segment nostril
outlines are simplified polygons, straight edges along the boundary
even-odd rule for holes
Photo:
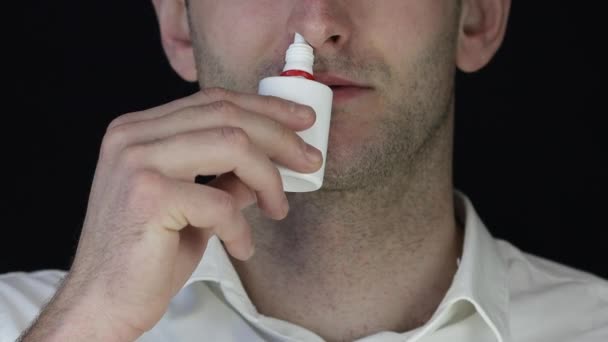
[[[333,43],[336,43],[340,38],[340,36],[338,35],[334,35],[329,38]]]

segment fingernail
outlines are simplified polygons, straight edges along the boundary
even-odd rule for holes
[[[255,253],[255,244],[252,244],[250,248],[250,252],[248,258],[246,259],[250,259]]]
[[[285,217],[288,214],[289,210],[289,203],[287,199],[288,198],[284,198],[284,200],[282,204],[282,209]]]
[[[290,113],[296,113],[298,110],[299,106],[298,104],[294,102],[290,102],[289,105],[289,109]]]
[[[307,121],[311,119],[313,117],[314,113],[309,107],[304,107],[307,109],[303,109],[299,110],[297,115],[299,119],[303,121]]]
[[[322,156],[320,152],[315,148],[312,146],[308,144],[306,144],[306,156],[310,162],[316,164],[322,161]]]

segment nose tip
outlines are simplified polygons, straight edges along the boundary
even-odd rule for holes
[[[345,35],[334,31],[328,28],[324,29],[317,27],[310,29],[300,29],[298,34],[302,35],[307,43],[317,50],[322,48],[335,47],[333,48],[339,47],[344,40]]]
[[[338,33],[330,32],[329,28],[321,32],[317,32],[321,30],[318,28],[311,30],[301,30],[302,33],[300,33],[305,39],[313,48],[318,49],[331,46],[336,47],[344,40],[344,36]]]
[[[349,37],[350,33],[348,12],[337,1],[321,0],[311,0],[307,1],[298,1],[292,12],[288,22],[289,28],[291,33],[300,33],[308,43],[317,50],[331,48],[336,49],[343,45]]]

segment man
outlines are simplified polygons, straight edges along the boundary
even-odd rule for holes
[[[453,188],[451,163],[454,110],[454,75],[456,68],[471,73],[486,65],[502,43],[510,5],[510,0],[382,0],[190,1],[154,0],[164,48],[173,68],[186,80],[198,80],[202,92],[156,108],[119,117],[109,127],[101,149],[82,234],[73,264],[66,275],[53,271],[3,275],[0,282],[1,335],[6,341],[19,337],[25,341],[345,341],[605,341],[608,337],[608,284],[601,278],[523,253],[509,243],[491,238],[466,196]],[[312,126],[316,114],[309,108],[278,99],[255,95],[259,79],[280,73],[285,50],[297,31],[316,49],[315,77],[332,87],[335,96],[323,189],[309,193],[284,193],[274,161],[300,172],[313,172],[321,166],[321,153],[306,144],[294,133]],[[196,175],[220,175],[208,184],[194,184]]]

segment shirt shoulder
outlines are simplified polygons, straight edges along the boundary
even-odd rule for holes
[[[0,341],[14,341],[31,323],[35,319],[42,308],[52,297],[56,291],[66,273],[65,271],[57,270],[42,270],[33,272],[13,272],[0,275]]]
[[[608,341],[608,281],[593,274],[522,251],[505,240],[497,240],[498,250],[505,262],[509,292],[509,320],[514,341],[535,341],[539,342],[550,341],[556,342],[565,341],[591,342],[600,341]]]

